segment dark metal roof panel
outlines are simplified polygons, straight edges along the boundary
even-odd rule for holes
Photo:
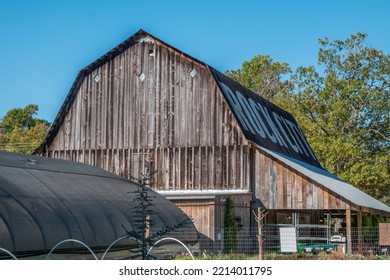
[[[14,253],[25,253],[32,254],[40,252],[46,252],[59,242],[65,239],[76,239],[84,242],[92,248],[106,248],[117,238],[125,234],[124,226],[129,230],[133,229],[135,222],[135,212],[133,202],[138,185],[108,172],[86,165],[69,161],[48,158],[14,154],[0,151],[0,246]],[[148,190],[153,197],[153,209],[157,214],[151,217],[155,222],[155,228],[177,224],[189,218],[172,203],[152,190]],[[194,227],[191,223],[173,235],[185,242],[195,242],[197,234]],[[76,244],[70,243],[60,248],[73,248]]]
[[[315,166],[321,167],[319,162],[293,116],[279,107],[246,88],[227,76],[214,69],[209,67],[211,72],[244,134],[246,139],[261,146]]]

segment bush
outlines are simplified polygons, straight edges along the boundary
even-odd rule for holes
[[[238,226],[235,220],[234,211],[234,203],[233,201],[229,196],[226,200],[225,216],[224,223],[224,252],[227,253],[233,253],[237,252],[238,244],[237,236]]]

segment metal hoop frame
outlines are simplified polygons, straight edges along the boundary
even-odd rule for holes
[[[6,253],[11,256],[14,260],[18,260],[18,258],[13,254],[9,251],[4,248],[0,247],[0,251],[2,251]]]
[[[184,243],[177,239],[172,237],[167,237],[163,238],[157,241],[148,251],[147,255],[149,255],[151,251],[158,243],[168,240],[172,240],[177,242],[183,246],[187,251],[190,255],[193,260],[195,260],[193,255],[191,251],[189,249]]]
[[[124,239],[128,239],[127,238],[137,241],[140,245],[141,243],[142,242],[137,239],[133,237],[127,236],[123,236],[121,237],[120,237],[111,243],[104,253],[101,259],[102,260],[104,259],[106,255],[113,245],[120,241]]]
[[[64,243],[69,242],[74,242],[78,243],[82,245],[86,248],[87,248],[90,253],[92,254],[96,261],[97,260],[99,259],[97,257],[90,247],[83,242],[75,239],[67,239],[58,243],[53,247],[45,258],[46,261],[48,258],[57,247]]]
[[[49,260],[48,259],[55,249],[61,245],[67,242],[74,242],[82,245],[91,253],[95,260],[99,260],[96,255],[93,251],[88,245],[81,241],[76,239],[67,239],[58,243],[51,249],[47,255],[46,254],[45,260]],[[175,241],[182,245],[187,251],[190,255],[194,261],[194,257],[192,253],[189,249],[184,243],[177,239],[172,237],[166,237],[159,240],[148,250],[147,255],[148,256],[154,247],[158,245],[160,243],[167,240]],[[101,259],[103,261],[108,252],[111,248],[114,245],[118,242],[125,239],[130,239],[134,240],[139,244],[141,244],[141,241],[133,237],[125,236],[121,236],[112,242],[106,250],[103,255]],[[18,258],[13,254],[9,251],[4,248],[0,247],[0,251],[2,251],[6,253],[11,256],[14,260],[18,260]]]

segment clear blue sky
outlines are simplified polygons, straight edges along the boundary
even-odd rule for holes
[[[368,33],[368,44],[390,55],[390,0],[325,0],[321,1],[311,0],[266,0],[214,1],[210,0],[174,1],[162,1],[150,0],[146,1],[116,0],[95,1],[80,0],[54,1],[0,0],[0,117],[4,115],[10,108],[23,107],[31,103],[39,105],[39,117],[52,122],[78,73],[81,69],[139,30],[143,29],[164,41],[222,71],[239,68],[242,62],[258,54],[269,54],[274,60],[288,62],[294,70],[298,66],[317,65],[318,39],[326,37],[330,39],[345,39],[351,34],[358,32]]]

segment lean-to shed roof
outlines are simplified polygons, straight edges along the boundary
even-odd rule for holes
[[[379,201],[362,191],[325,170],[279,153],[260,146],[256,146],[261,150],[307,177],[342,197],[358,210],[365,212],[375,213],[386,216],[390,216],[390,207]]]

